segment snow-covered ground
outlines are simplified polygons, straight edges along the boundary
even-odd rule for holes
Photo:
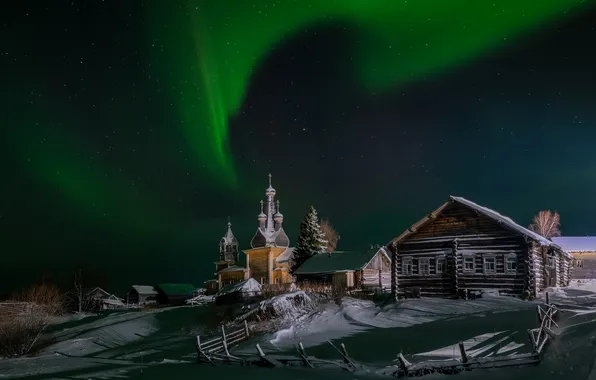
[[[410,299],[404,300],[395,305],[390,305],[382,308],[369,301],[347,298],[343,300],[339,305],[335,303],[327,303],[323,305],[315,312],[301,318],[289,327],[266,335],[263,339],[278,348],[283,349],[292,347],[300,341],[305,347],[318,345],[333,339],[338,339],[372,329],[405,328],[420,324],[470,315],[480,316],[488,312],[502,312],[534,308],[535,304],[510,297],[489,296],[475,300],[453,300],[429,298],[425,299]]]
[[[409,299],[394,305],[379,307],[368,301],[347,298],[339,302],[323,303],[304,313],[306,303],[300,304],[285,295],[262,304],[277,308],[275,313],[296,321],[286,327],[257,336],[236,351],[254,352],[254,345],[259,342],[265,350],[294,351],[293,345],[301,340],[311,355],[336,359],[338,354],[328,345],[327,340],[343,342],[352,356],[365,363],[383,365],[391,363],[397,353],[402,352],[413,362],[429,358],[449,358],[458,356],[457,343],[462,340],[470,356],[486,356],[528,351],[529,347],[526,331],[536,325],[535,309],[540,300],[530,302],[508,297],[490,296],[475,300]],[[0,379],[29,377],[70,379],[113,378],[142,375],[146,379],[224,376],[235,377],[239,372],[247,379],[270,376],[270,371],[256,368],[199,366],[194,360],[194,333],[208,307],[182,307],[148,311],[127,311],[69,321],[52,329],[45,338],[50,340],[38,357],[0,360]],[[565,311],[561,325],[565,333],[547,352],[549,360],[539,366],[506,372],[460,374],[458,379],[471,376],[516,379],[564,377],[568,379],[589,378],[596,356],[596,281],[574,281],[569,288],[551,289],[550,299]],[[279,374],[290,379],[333,377],[351,379],[355,377],[343,373],[323,374],[313,371],[281,369]]]

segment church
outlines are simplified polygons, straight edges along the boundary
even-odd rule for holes
[[[269,185],[265,192],[265,200],[260,200],[261,210],[257,217],[258,225],[256,232],[250,243],[251,248],[242,251],[246,256],[246,266],[238,266],[239,252],[239,244],[231,229],[231,225],[229,221],[227,231],[220,241],[219,248],[219,261],[215,262],[217,278],[206,281],[208,294],[213,294],[223,287],[232,284],[251,278],[255,279],[261,284],[275,284],[279,285],[293,282],[293,277],[289,272],[293,249],[290,245],[289,239],[283,228],[283,215],[280,211],[280,200],[275,200],[276,190],[272,187],[271,174],[269,174]]]

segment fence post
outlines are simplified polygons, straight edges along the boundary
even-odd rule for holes
[[[246,336],[247,340],[248,339],[250,335],[250,332],[246,319],[244,320],[244,324]]]
[[[463,342],[459,342],[459,346],[461,357],[461,359],[462,363],[467,363],[468,359]]]
[[[394,302],[398,301],[398,287],[397,264],[397,245],[394,241],[393,245],[393,249],[391,251],[391,295]]]
[[[224,326],[222,326],[222,340],[224,351],[225,349],[226,356],[230,356],[227,345],[226,336]]]

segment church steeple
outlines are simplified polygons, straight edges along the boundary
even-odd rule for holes
[[[237,261],[238,257],[238,242],[231,229],[231,224],[229,216],[228,219],[228,228],[226,233],[220,241],[220,261],[228,262],[232,264]]]
[[[272,185],[272,176],[269,172],[269,185],[265,192],[266,199],[264,203],[261,199],[261,213],[258,215],[259,227],[251,242],[252,248],[269,246],[284,247],[289,247],[289,240],[282,227],[283,220],[283,216],[279,211],[280,202],[275,200],[276,192]]]

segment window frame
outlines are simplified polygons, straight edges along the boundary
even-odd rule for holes
[[[418,259],[418,274],[421,275],[430,275],[430,258],[428,257],[423,257]],[[422,263],[424,262],[426,266],[426,271],[423,272],[421,269],[422,267]]]
[[[412,275],[413,273],[413,258],[410,256],[404,256],[400,259],[402,259],[401,265],[401,269],[402,275]],[[405,272],[406,265],[410,266],[409,267],[409,271]]]
[[[519,265],[518,264],[518,259],[517,254],[513,253],[509,253],[504,256],[504,269],[506,274],[517,274]],[[510,269],[509,266],[510,263],[514,263],[515,266],[514,269]]]
[[[497,263],[496,256],[493,254],[486,254],[488,255],[483,255],[483,274],[488,274],[490,275],[497,274]],[[487,270],[487,264],[491,261],[492,261],[493,267],[493,269],[489,270]]]
[[[445,273],[446,261],[446,256],[444,255],[440,255],[435,257],[435,273],[437,274],[441,274]],[[439,262],[441,265],[441,269],[439,272]]]
[[[557,258],[555,253],[553,252],[547,252],[546,257],[546,262],[544,263],[546,267],[551,268],[556,268],[556,262]]]
[[[464,273],[476,273],[476,259],[475,254],[464,254],[462,258],[462,269]],[[471,269],[466,268],[466,259],[471,259],[472,267]]]

